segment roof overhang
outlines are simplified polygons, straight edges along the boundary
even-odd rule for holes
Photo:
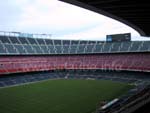
[[[150,27],[149,29],[150,21],[150,4],[148,0],[59,0],[84,8],[93,11],[106,16],[112,18],[121,22],[131,27],[137,31],[142,36],[150,36]]]

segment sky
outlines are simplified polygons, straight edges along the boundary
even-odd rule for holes
[[[0,0],[0,31],[11,31],[27,33],[40,34],[51,34],[51,38],[56,39],[69,39],[80,40],[78,39],[85,40],[105,40],[106,36],[106,35],[110,34],[127,33],[131,33],[132,39],[133,40],[146,40],[148,39],[144,37],[140,37],[139,33],[138,33],[133,29],[117,21],[99,14],[73,5],[56,0]]]

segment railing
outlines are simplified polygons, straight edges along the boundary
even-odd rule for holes
[[[116,100],[115,102],[114,100],[112,104],[108,106],[107,104],[99,108],[96,113],[132,113],[144,105],[150,102],[150,86],[148,85],[143,85],[143,88],[139,88],[137,87],[134,89],[135,91],[130,92],[125,95],[124,96],[119,98],[120,99],[114,99]]]
[[[12,32],[0,31],[0,36],[5,36],[12,37],[10,36],[16,37],[20,37],[33,38],[43,38],[50,39],[52,36],[52,34],[34,34],[28,33],[16,32]]]

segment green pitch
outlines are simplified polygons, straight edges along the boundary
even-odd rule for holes
[[[1,88],[0,91],[0,113],[90,113],[95,110],[95,109],[100,101],[106,100],[110,100],[119,96],[125,93],[131,88],[134,86],[132,86],[127,84],[116,82],[100,80],[49,80],[47,81],[30,84],[6,88]]]

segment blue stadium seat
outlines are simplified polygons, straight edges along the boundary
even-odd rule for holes
[[[24,46],[20,44],[21,45],[16,44],[18,45],[14,45],[17,50],[18,50],[19,54],[26,54],[26,50],[22,47]]]
[[[92,49],[93,50],[95,45],[93,44],[89,44],[86,46],[85,53],[92,53]]]
[[[143,43],[140,49],[140,51],[150,51],[150,41],[145,41],[141,42]]]
[[[70,53],[72,54],[76,54],[77,49],[77,45],[71,45],[70,48]]]
[[[13,45],[9,44],[5,44],[5,46],[10,54],[17,54],[17,52],[15,48],[14,49]]]
[[[0,44],[0,54],[6,54],[7,52],[5,48],[4,48],[2,44]]]

